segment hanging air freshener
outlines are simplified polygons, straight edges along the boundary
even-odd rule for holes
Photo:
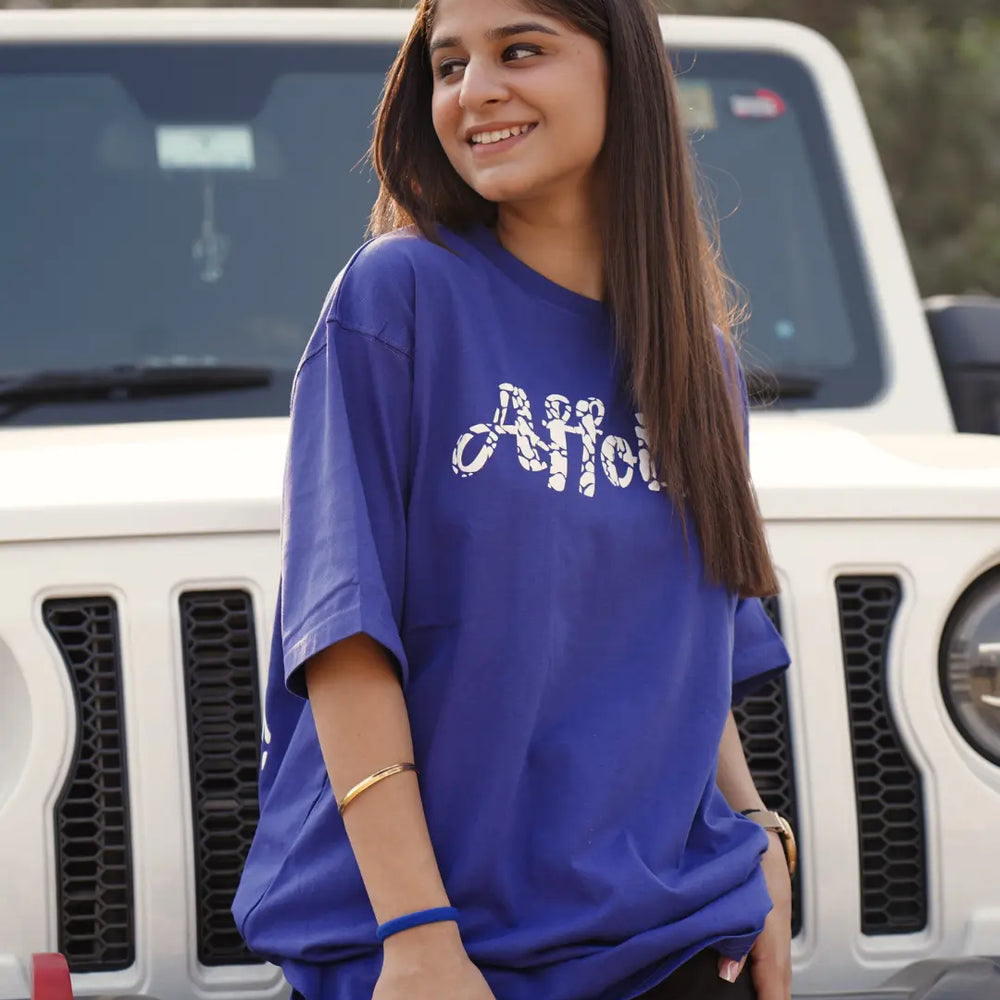
[[[222,278],[224,264],[229,250],[230,242],[229,238],[217,230],[215,224],[214,181],[211,174],[206,173],[203,185],[203,214],[200,233],[192,248],[192,256],[195,262],[201,264],[200,277],[203,282],[210,283],[218,282]]]
[[[199,277],[204,283],[213,284],[221,279],[231,243],[229,238],[216,229],[215,214],[214,171],[250,172],[255,169],[254,136],[248,125],[157,125],[155,134],[157,161],[160,169],[167,171],[203,171],[202,197],[203,208],[200,232],[192,247],[192,258],[200,267]]]

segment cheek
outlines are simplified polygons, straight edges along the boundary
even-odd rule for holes
[[[461,178],[468,180],[464,154],[467,144],[458,136],[462,121],[462,113],[458,103],[457,94],[436,90],[432,95],[431,108],[432,124],[439,143],[452,167]]]
[[[445,103],[437,91],[432,95],[431,107],[433,127],[439,141],[443,146],[446,132],[445,125],[445,118],[446,112]]]
[[[595,101],[586,105],[586,109],[581,115],[578,121],[578,126],[581,142],[587,149],[596,154],[603,147],[606,131],[606,111],[604,105]]]
[[[431,104],[432,122],[439,141],[446,150],[460,140],[456,138],[461,116],[461,110],[459,106],[457,92],[442,88],[436,88],[432,94]]]
[[[582,130],[585,136],[586,148],[586,155],[596,161],[599,157],[604,147],[607,129],[606,112],[604,106],[598,105],[593,108]]]
[[[607,132],[607,108],[605,102],[596,106],[594,110],[594,137],[597,151],[600,152],[603,148]]]
[[[602,50],[596,44],[588,42],[586,50],[581,55],[582,71],[578,77],[586,83],[578,88],[574,96],[581,132],[586,135],[589,144],[599,151],[603,146],[607,126],[609,86],[607,61]]]
[[[578,157],[596,157],[603,146],[606,132],[607,111],[605,94],[595,85],[569,90],[560,95],[560,104],[562,111],[558,118],[565,126],[558,140],[559,146],[568,154]]]

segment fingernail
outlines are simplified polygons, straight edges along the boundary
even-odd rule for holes
[[[739,964],[736,960],[728,959],[722,963],[719,974],[721,978],[731,983],[735,983],[738,974]]]

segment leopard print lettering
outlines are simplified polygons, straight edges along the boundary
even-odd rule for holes
[[[509,383],[501,383],[499,387],[499,404],[491,424],[476,424],[458,439],[452,457],[453,471],[464,478],[474,474],[482,469],[495,451],[501,434],[512,435],[516,437],[518,461],[524,469],[535,472],[544,470],[549,466],[539,454],[548,450],[548,446],[534,431],[529,399],[523,390]],[[465,455],[466,449],[474,439],[486,435],[475,456],[467,461]],[[508,422],[511,409],[515,415],[513,423]]]
[[[623,489],[628,487],[633,479],[634,468],[638,461],[629,444],[624,438],[612,435],[605,438],[601,448],[602,468],[607,478],[612,485]],[[624,472],[619,472],[618,464],[619,460],[625,464]]]
[[[546,418],[542,422],[549,432],[550,472],[548,483],[549,488],[557,492],[564,492],[568,477],[567,424],[571,417],[573,410],[568,398],[558,394],[546,396],[545,407]]]
[[[583,495],[590,497],[595,496],[596,476],[596,441],[601,432],[599,429],[605,414],[605,405],[601,400],[591,397],[576,403],[576,413],[583,442],[583,455],[579,489]]]

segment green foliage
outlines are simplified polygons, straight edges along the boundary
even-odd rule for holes
[[[1000,19],[985,21],[970,19],[951,28],[919,9],[888,11],[866,10],[859,19],[852,66],[867,107],[923,292],[987,291],[1000,295]]]
[[[848,59],[865,103],[923,295],[981,291],[1000,296],[1000,17],[995,0],[751,0],[671,0],[660,5],[664,12],[775,17],[802,22],[828,36]]]

